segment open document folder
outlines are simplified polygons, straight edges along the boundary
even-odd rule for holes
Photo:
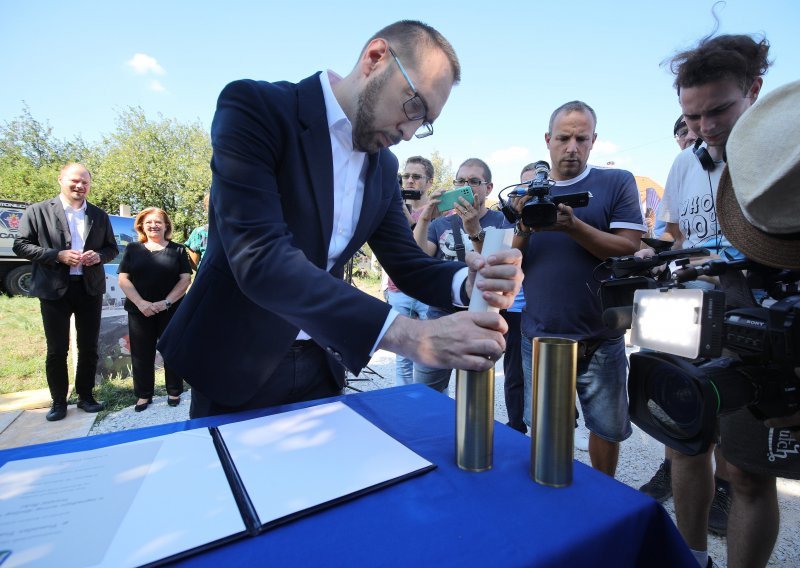
[[[265,529],[429,470],[435,467],[339,401],[208,429],[196,429],[94,450],[7,462],[0,470],[0,565],[4,568],[16,566],[141,566],[179,558]]]

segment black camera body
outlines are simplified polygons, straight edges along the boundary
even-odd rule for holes
[[[687,455],[704,453],[715,439],[717,416],[747,407],[758,420],[789,415],[800,410],[800,379],[795,371],[800,365],[800,295],[798,289],[799,273],[768,268],[746,261],[712,261],[698,267],[683,267],[668,281],[658,282],[636,270],[635,262],[628,257],[615,257],[605,263],[618,278],[602,282],[601,291],[606,325],[617,328],[630,327],[631,321],[641,315],[632,297],[636,289],[657,290],[665,295],[699,274],[723,274],[728,270],[749,269],[777,301],[767,306],[740,308],[724,308],[725,296],[721,291],[704,291],[702,307],[697,308],[697,319],[702,321],[700,339],[703,348],[698,359],[692,360],[666,352],[646,351],[631,354],[628,386],[631,420],[646,432],[663,443]],[[658,255],[642,263],[642,267],[666,262],[682,251],[669,251],[671,255]]]
[[[532,180],[515,185],[516,189],[510,192],[509,196],[518,197],[526,195],[533,197],[523,207],[521,213],[517,214],[510,206],[501,201],[502,211],[508,220],[513,223],[520,219],[527,227],[535,229],[550,226],[557,222],[558,205],[562,203],[574,208],[587,206],[592,196],[590,192],[581,192],[556,196],[551,195],[552,187],[556,186],[554,181],[549,179],[550,165],[544,161],[539,161],[534,164],[535,175]]]
[[[400,191],[403,200],[420,200],[422,195],[422,190],[408,190],[404,189]]]
[[[535,196],[523,206],[520,217],[522,221],[527,227],[534,228],[546,227],[556,223],[559,203],[575,208],[587,206],[591,197],[591,192],[582,192],[557,196],[551,196],[549,187],[546,188],[530,188],[527,194]]]

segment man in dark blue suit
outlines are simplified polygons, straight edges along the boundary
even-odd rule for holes
[[[520,255],[513,250],[484,259],[477,255],[467,259],[471,266],[434,260],[417,248],[404,215],[397,181],[398,159],[386,148],[403,140],[430,135],[453,85],[460,80],[460,65],[450,43],[434,29],[420,22],[402,21],[382,29],[367,42],[352,73],[343,78],[330,71],[316,74],[298,83],[239,81],[229,84],[220,95],[212,128],[212,182],[208,248],[196,281],[158,345],[166,361],[193,386],[191,416],[196,417],[336,395],[342,391],[346,369],[358,374],[378,347],[428,365],[480,370],[491,368],[504,349],[505,324],[498,314],[461,312],[429,323],[400,316],[387,305],[342,281],[344,263],[367,241],[397,286],[426,303],[450,308],[467,303],[477,270],[484,276],[481,292],[490,304],[503,308],[511,304],[521,282]]]

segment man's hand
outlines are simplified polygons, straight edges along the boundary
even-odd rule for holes
[[[418,222],[430,223],[435,218],[438,216],[438,212],[437,205],[441,202],[440,197],[446,190],[442,188],[435,190],[431,193],[429,201],[423,209],[419,217]]]
[[[100,255],[94,251],[90,251],[84,251],[80,258],[80,262],[85,266],[91,266],[100,263],[101,261]]]
[[[427,366],[444,369],[451,368],[478,371],[484,371],[494,367],[495,363],[506,349],[503,337],[507,330],[507,326],[503,318],[498,314],[487,312],[482,313],[461,312],[433,320],[415,320],[399,315],[393,322],[380,342],[379,347],[395,353]]]
[[[482,278],[478,283],[478,288],[489,305],[501,309],[507,309],[512,305],[521,286],[523,275],[521,270],[522,254],[518,249],[508,249],[491,255],[485,259],[480,255],[474,252],[467,253],[466,260],[469,270],[466,286],[467,295],[471,296],[476,277],[479,272]]]
[[[471,204],[463,197],[459,197],[454,209],[455,213],[461,218],[464,230],[468,235],[477,235],[482,229],[480,224],[479,211],[476,207]]]
[[[546,231],[554,231],[569,232],[573,229],[578,221],[574,216],[573,208],[562,203],[561,202],[558,206],[556,221],[554,224],[531,229],[535,232]]]
[[[57,258],[59,263],[64,264],[71,267],[78,266],[81,262],[81,252],[76,250],[62,250],[58,252]]]

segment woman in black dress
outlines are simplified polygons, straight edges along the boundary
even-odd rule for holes
[[[134,391],[138,398],[135,411],[144,411],[152,401],[155,380],[154,369],[157,339],[162,334],[190,283],[191,268],[186,250],[182,245],[170,241],[172,234],[172,223],[166,212],[159,208],[149,207],[140,212],[135,219],[135,227],[140,240],[127,246],[118,270],[120,288],[126,296],[125,309],[128,313],[128,319]],[[165,365],[165,378],[169,406],[178,406],[184,382]]]

